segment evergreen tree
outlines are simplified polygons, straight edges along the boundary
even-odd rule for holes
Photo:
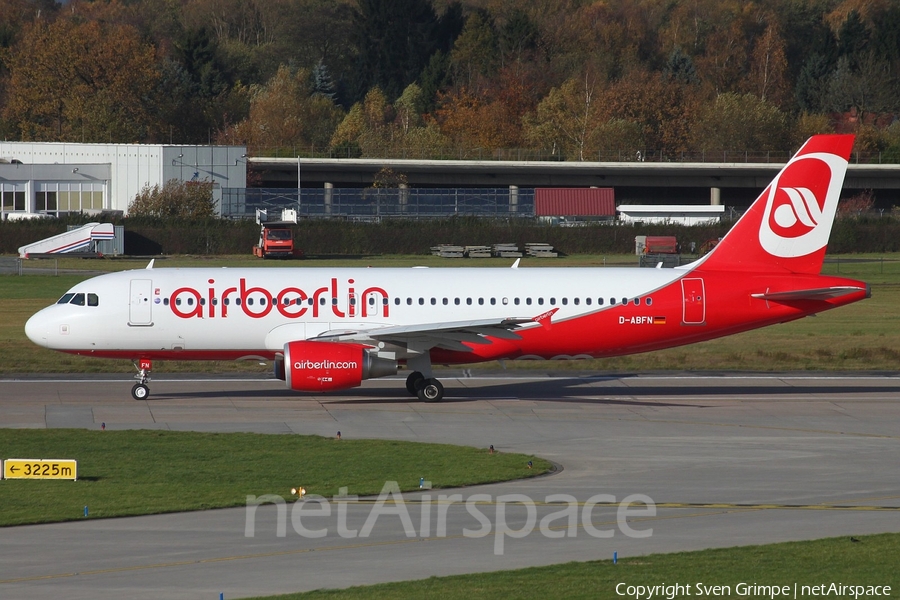
[[[694,64],[690,56],[684,53],[680,47],[676,47],[670,55],[665,68],[665,73],[668,78],[681,83],[693,84],[699,81]]]
[[[417,79],[429,60],[436,47],[437,16],[429,0],[359,0],[359,5],[354,15],[351,39],[358,51],[352,87],[354,99],[361,99],[369,89],[377,86],[384,90],[389,98],[396,98],[405,87]]]
[[[312,73],[313,83],[313,94],[317,94],[335,102],[336,96],[334,83],[327,67],[321,59],[314,68]]]
[[[857,66],[868,47],[870,34],[866,26],[863,22],[859,14],[856,10],[851,10],[848,14],[846,19],[840,28],[838,36],[838,53],[841,58],[845,57],[849,59],[851,66]]]
[[[795,101],[801,111],[811,113],[818,112],[824,109],[826,104],[829,86],[829,76],[831,72],[831,67],[828,60],[822,54],[812,54],[804,64],[800,72],[795,85]]]

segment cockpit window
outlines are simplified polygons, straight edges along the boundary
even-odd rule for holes
[[[94,307],[99,305],[99,299],[97,294],[92,293],[88,293],[87,296],[87,300],[88,306],[90,306]]]
[[[72,304],[80,306],[85,306],[85,293],[76,293],[70,302]]]
[[[57,304],[68,304],[75,295],[74,293],[66,293],[58,300]]]

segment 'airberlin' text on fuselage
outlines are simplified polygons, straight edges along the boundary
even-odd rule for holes
[[[254,318],[264,318],[274,311],[286,318],[294,319],[308,315],[312,318],[326,317],[328,310],[337,318],[349,318],[375,316],[380,312],[383,317],[389,317],[388,293],[381,287],[368,287],[357,296],[353,279],[347,280],[347,290],[341,291],[337,278],[331,278],[330,285],[317,288],[310,293],[298,287],[287,287],[275,292],[262,287],[248,287],[245,278],[241,278],[237,287],[231,286],[219,292],[214,288],[215,280],[209,279],[206,294],[192,287],[179,287],[168,297],[168,306],[177,317],[184,318],[229,318],[229,310],[239,309],[247,316]]]

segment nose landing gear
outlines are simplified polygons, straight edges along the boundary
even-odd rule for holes
[[[142,358],[135,364],[135,368],[138,369],[138,374],[134,377],[139,381],[132,387],[131,394],[135,400],[144,400],[149,397],[150,390],[146,383],[150,381],[150,372],[152,368],[152,361],[149,359]]]

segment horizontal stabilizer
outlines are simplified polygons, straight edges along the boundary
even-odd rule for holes
[[[865,290],[867,298],[871,296],[871,292],[867,285],[865,288],[854,286],[834,286],[834,287],[778,292],[770,292],[751,294],[752,298],[762,299],[772,301],[789,301],[812,300],[818,300],[822,301],[843,296]]]

